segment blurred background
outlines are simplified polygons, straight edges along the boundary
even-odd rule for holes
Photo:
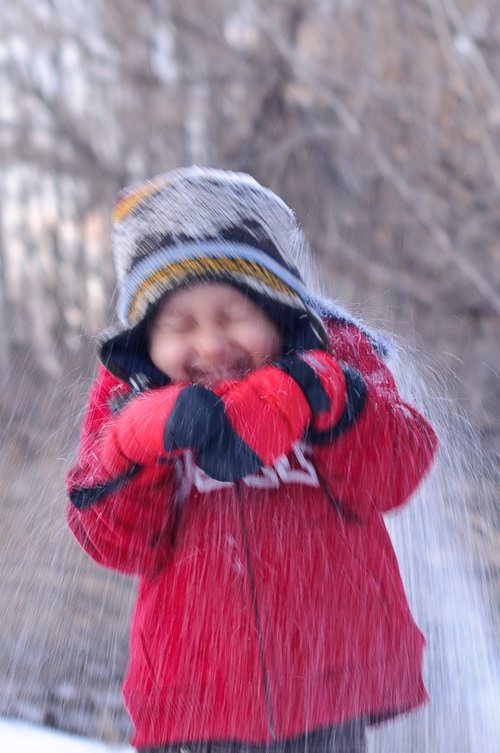
[[[468,517],[463,520],[486,567],[496,640],[500,623],[500,512],[483,500],[499,497],[500,407],[500,4],[495,0],[280,0],[13,0],[3,6],[0,33],[0,613],[0,713],[116,741],[127,739],[129,725],[121,707],[120,682],[126,660],[128,619],[134,583],[97,568],[81,554],[64,525],[64,473],[75,451],[88,386],[95,370],[94,337],[113,320],[114,283],[108,223],[116,192],[124,185],[180,165],[195,163],[247,171],[279,193],[295,210],[322,269],[323,291],[369,323],[395,333],[438,380],[443,398],[475,428],[470,437],[485,459],[485,472],[453,479],[467,499]]]

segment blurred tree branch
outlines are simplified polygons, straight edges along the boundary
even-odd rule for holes
[[[263,22],[261,28],[269,43],[286,62],[296,79],[304,83],[329,106],[337,121],[359,145],[373,161],[382,175],[391,183],[422,225],[426,228],[438,247],[480,293],[493,310],[500,316],[500,295],[481,272],[475,267],[465,255],[454,247],[449,235],[437,219],[423,194],[411,185],[404,177],[403,171],[393,163],[373,133],[363,127],[356,115],[329,85],[325,76],[315,70],[297,51],[292,49],[283,36]],[[323,130],[320,137],[324,139],[328,133]],[[294,143],[289,141],[290,146]]]
[[[457,53],[449,27],[446,11],[450,13],[473,53],[472,58],[475,62],[475,67],[481,78],[481,85],[485,84],[496,106],[500,108],[500,90],[487,67],[474,42],[468,34],[462,19],[454,3],[447,0],[441,5],[440,0],[428,0],[434,22],[437,37],[439,41],[443,55],[450,69],[458,96],[465,98],[475,115],[475,127],[480,135],[480,145],[485,157],[486,167],[490,171],[497,188],[500,188],[500,153],[488,131],[488,119],[479,107],[475,93],[478,87],[473,87],[468,81],[468,76],[465,63],[464,56]]]

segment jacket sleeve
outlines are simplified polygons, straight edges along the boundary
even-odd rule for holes
[[[168,532],[173,519],[174,479],[174,465],[167,461],[141,466],[129,463],[127,468],[117,472],[112,471],[103,451],[106,437],[115,420],[109,402],[126,400],[129,394],[127,386],[101,367],[90,394],[88,405],[82,427],[78,456],[67,476],[67,489],[69,497],[66,516],[69,527],[85,551],[101,565],[129,574],[154,574],[161,568],[168,554],[169,544]]]
[[[366,516],[375,509],[383,513],[403,504],[416,488],[428,470],[437,447],[437,438],[431,426],[415,408],[401,399],[391,372],[373,348],[365,335],[352,325],[340,325],[331,329],[332,353],[343,367],[346,378],[346,403],[342,417],[330,431],[317,432],[310,437],[313,448],[315,465],[332,499],[340,508],[358,517]]]

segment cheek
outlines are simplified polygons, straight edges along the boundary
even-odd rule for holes
[[[270,327],[264,327],[260,326],[259,328],[251,328],[246,334],[246,346],[248,350],[256,355],[263,360],[275,358],[280,354],[280,338],[278,328]]]
[[[186,356],[186,349],[184,343],[174,338],[167,338],[169,339],[153,341],[150,346],[149,351],[150,358],[155,366],[168,376],[175,378],[180,378],[180,373],[183,369]]]

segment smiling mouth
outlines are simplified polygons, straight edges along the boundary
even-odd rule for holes
[[[215,384],[227,381],[239,381],[250,372],[249,366],[238,365],[211,370],[204,370],[194,367],[190,373],[190,380],[195,384],[199,384],[206,387],[209,387]]]

